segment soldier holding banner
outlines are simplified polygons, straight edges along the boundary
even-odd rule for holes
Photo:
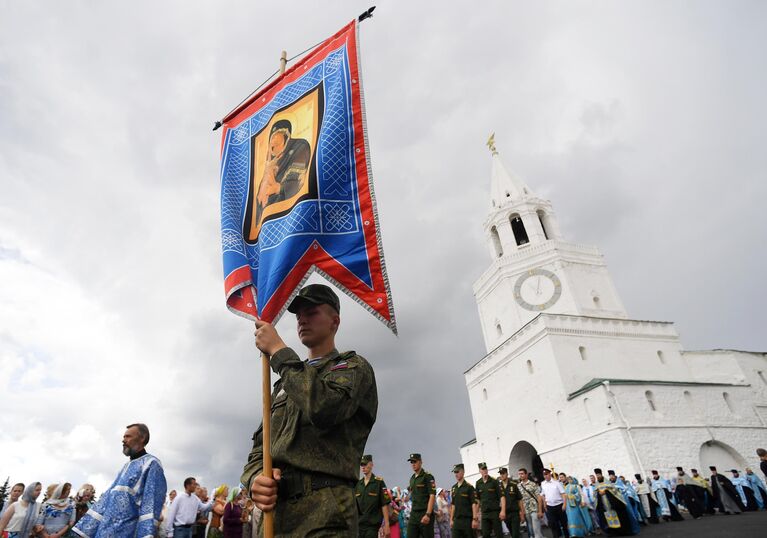
[[[275,383],[272,399],[271,418],[273,477],[262,476],[263,462],[262,427],[253,435],[254,444],[240,480],[248,488],[257,507],[266,512],[275,511],[275,536],[306,536],[321,531],[356,537],[358,526],[358,511],[353,492],[358,475],[358,466],[368,437],[376,418],[378,401],[375,377],[370,363],[352,351],[339,354],[335,347],[335,336],[340,323],[338,296],[328,286],[313,284],[303,288],[287,309],[296,315],[299,340],[308,348],[308,360],[302,361],[294,350],[287,347],[273,326],[264,322],[256,322],[256,346],[269,357],[271,368],[282,377]]]

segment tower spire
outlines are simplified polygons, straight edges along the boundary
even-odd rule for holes
[[[491,199],[492,207],[497,208],[512,202],[517,202],[525,198],[535,196],[529,186],[520,178],[510,173],[505,166],[495,146],[495,133],[492,133],[487,142],[487,145],[491,152],[492,156],[491,189]]]

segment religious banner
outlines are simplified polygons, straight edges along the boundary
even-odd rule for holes
[[[393,305],[386,273],[374,194],[366,131],[356,19],[316,48],[223,119],[221,161],[221,225],[226,299],[229,310],[248,318],[275,323],[308,277],[316,270],[367,309],[396,333]]]

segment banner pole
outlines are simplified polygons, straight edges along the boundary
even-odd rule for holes
[[[265,353],[261,353],[262,365],[262,404],[263,408],[262,431],[262,451],[263,475],[272,478],[273,473],[271,451],[271,374],[269,358]],[[263,525],[263,534],[264,538],[274,538],[274,511],[264,512]]]
[[[265,353],[262,353],[262,404],[263,408],[262,451],[263,475],[272,478],[273,472],[271,450],[271,372],[269,358]],[[263,534],[264,538],[274,538],[274,511],[264,512],[263,527]],[[280,66],[279,71],[280,75],[285,73],[287,62],[287,52],[283,50],[280,57]]]

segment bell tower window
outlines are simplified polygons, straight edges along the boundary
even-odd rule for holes
[[[525,229],[524,223],[518,214],[510,216],[510,221],[512,229],[517,246],[521,246],[529,243],[529,239]]]
[[[501,243],[499,234],[496,227],[494,225],[490,231],[493,244],[495,252],[497,257],[503,257],[503,249]]]
[[[545,214],[543,210],[539,210],[538,209],[537,214],[545,239],[548,240],[550,239],[545,222]]]

